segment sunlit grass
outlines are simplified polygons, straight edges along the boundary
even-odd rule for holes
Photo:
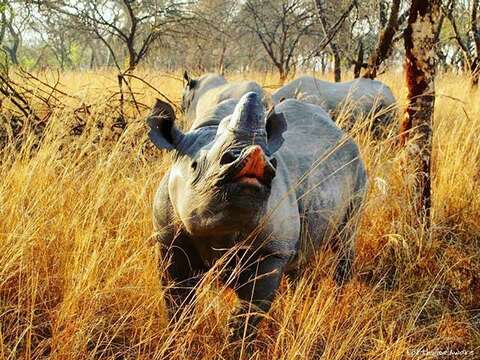
[[[0,161],[0,357],[8,359],[49,357],[53,359],[86,358],[199,359],[229,358],[233,352],[228,340],[227,320],[236,302],[233,293],[219,285],[213,270],[198,291],[197,306],[192,316],[172,325],[166,315],[160,278],[163,266],[154,244],[151,205],[155,189],[170,163],[170,157],[147,146],[144,118],[159,93],[145,83],[133,80],[132,86],[140,112],[130,102],[125,109],[130,123],[125,132],[113,136],[108,125],[99,131],[94,125],[99,122],[110,124],[117,115],[117,82],[114,72],[68,72],[61,75],[62,89],[73,97],[61,99],[64,106],[51,115],[43,143],[38,149],[30,151],[36,140],[30,135],[20,151],[11,146],[3,150]],[[415,180],[406,149],[397,149],[395,130],[386,140],[374,141],[366,131],[356,128],[351,132],[359,144],[368,169],[369,191],[358,236],[354,279],[341,290],[333,282],[334,260],[330,252],[321,252],[295,285],[285,279],[272,309],[261,325],[254,347],[256,359],[406,359],[413,350],[469,350],[480,356],[479,310],[480,304],[480,141],[480,95],[468,89],[468,78],[447,73],[438,80],[434,134],[433,236],[430,240],[420,229],[413,213],[412,186]],[[182,87],[181,75],[141,70],[137,74],[172,100],[179,101]],[[400,114],[406,94],[401,73],[390,73],[381,76],[399,99]],[[279,82],[271,74],[231,74],[232,79],[255,79],[266,87]],[[78,121],[78,116],[85,120],[87,130],[79,137],[69,136],[70,125]],[[87,114],[76,111],[83,106],[90,106]],[[54,74],[47,74],[48,81],[54,81]]]

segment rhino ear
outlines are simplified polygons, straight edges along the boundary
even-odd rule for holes
[[[189,89],[193,89],[195,86],[197,81],[189,76],[186,70],[185,69],[183,77],[186,82],[187,86]]]
[[[276,113],[273,106],[267,115],[266,122],[266,129],[267,135],[268,147],[271,153],[275,152],[280,148],[284,141],[283,134],[287,129],[287,122],[285,116],[281,113]]]
[[[183,77],[187,84],[189,83],[191,79],[190,78],[188,74],[187,70],[185,70],[183,76]]]
[[[150,114],[147,119],[147,123],[150,128],[150,130],[148,135],[151,141],[155,144],[157,148],[162,149],[171,150],[176,149],[178,145],[181,141],[184,135],[174,124],[176,118],[175,113],[171,105],[159,99],[158,98]]]

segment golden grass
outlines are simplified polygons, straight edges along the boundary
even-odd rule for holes
[[[171,159],[146,145],[145,110],[142,106],[139,113],[129,104],[130,127],[114,142],[107,126],[97,132],[94,125],[100,121],[108,124],[116,114],[115,100],[108,100],[116,88],[116,78],[112,72],[72,72],[61,75],[62,89],[77,98],[62,98],[63,107],[51,115],[43,145],[31,152],[32,138],[19,151],[7,146],[0,158],[0,358],[11,359],[24,358],[79,359],[102,358],[155,359],[227,359],[232,357],[232,346],[227,343],[227,320],[235,299],[229,291],[214,291],[214,281],[207,281],[200,290],[194,317],[170,326],[165,312],[158,259],[152,239],[151,205],[154,192]],[[480,94],[469,90],[467,78],[445,73],[438,80],[434,135],[434,174],[433,235],[430,240],[422,233],[412,212],[413,170],[406,160],[408,149],[396,149],[394,135],[385,141],[374,142],[363,132],[356,135],[368,168],[370,185],[357,243],[356,276],[342,291],[332,281],[333,261],[331,254],[322,252],[295,286],[285,280],[271,311],[261,325],[254,346],[254,359],[378,359],[437,358],[425,352],[414,355],[415,350],[443,351],[467,351],[467,355],[455,358],[480,358],[480,166]],[[169,75],[145,70],[138,73],[167,96],[178,101],[182,83]],[[88,130],[80,137],[68,136],[69,125],[78,121],[74,114],[82,104],[89,105],[89,114],[77,111],[77,116],[86,120]],[[393,90],[402,105],[405,94],[402,73],[389,73],[382,78]],[[137,81],[133,81],[137,102],[153,104],[156,91]],[[255,78],[264,85],[275,85],[275,79],[263,74],[241,74],[230,78]]]

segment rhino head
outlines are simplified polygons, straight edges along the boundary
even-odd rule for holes
[[[185,70],[184,75],[184,83],[185,85],[182,94],[181,109],[187,118],[191,120],[195,119],[197,114],[197,105],[201,97],[205,95],[208,91],[226,84],[227,82],[225,78],[221,75],[213,73],[204,74],[204,75],[197,79],[191,78]]]
[[[147,121],[151,129],[149,137],[158,148],[174,151],[174,161],[170,170],[168,182],[169,197],[176,215],[190,234],[196,236],[222,235],[241,232],[255,227],[265,213],[277,165],[274,155],[283,143],[282,135],[286,128],[286,122],[283,115],[271,111],[267,115],[258,93],[251,92],[244,95],[237,104],[232,114],[224,118],[218,126],[208,126],[183,133],[175,126],[175,114],[169,105],[158,99]]]

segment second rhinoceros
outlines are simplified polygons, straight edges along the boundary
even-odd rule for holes
[[[283,274],[292,274],[306,264],[324,242],[329,241],[340,254],[335,276],[339,283],[350,277],[354,250],[355,229],[366,186],[366,172],[356,144],[343,133],[320,107],[295,100],[286,100],[267,113],[257,92],[248,92],[238,101],[232,99],[219,103],[210,116],[196,120],[196,126],[184,134],[175,125],[173,111],[165,111],[165,103],[158,101],[148,119],[151,140],[160,148],[174,152],[174,162],[160,184],[154,200],[154,222],[164,256],[172,258],[167,270],[170,279],[177,283],[177,287],[168,287],[169,308],[192,301],[195,293],[191,289],[206,271],[231,249],[239,248],[224,271],[235,278],[235,290],[239,298],[264,312],[268,311]],[[250,317],[248,330],[250,334],[261,316]],[[242,269],[231,275],[227,269]],[[242,320],[236,329],[242,329],[245,324]]]
[[[279,103],[283,99],[295,98],[299,100],[321,106],[335,118],[337,113],[343,106],[347,106],[347,110],[352,113],[352,120],[372,113],[377,114],[373,124],[373,130],[378,132],[380,127],[390,124],[395,116],[395,106],[396,100],[392,92],[388,86],[380,81],[363,78],[345,82],[333,83],[317,79],[311,76],[300,76],[277,90],[272,94],[272,98],[275,103]],[[350,120],[348,128],[352,126],[352,121]]]
[[[227,100],[234,100],[238,101],[243,95],[249,92],[256,92],[262,99],[264,105],[269,106],[273,104],[270,95],[265,92],[258,83],[251,81],[244,81],[228,82],[222,75],[211,73],[206,74],[197,79],[191,78],[186,71],[183,76],[186,83],[183,91],[182,98],[182,108],[188,120],[195,121],[197,118],[201,120],[207,117],[205,113],[210,111],[214,108],[221,102]]]

